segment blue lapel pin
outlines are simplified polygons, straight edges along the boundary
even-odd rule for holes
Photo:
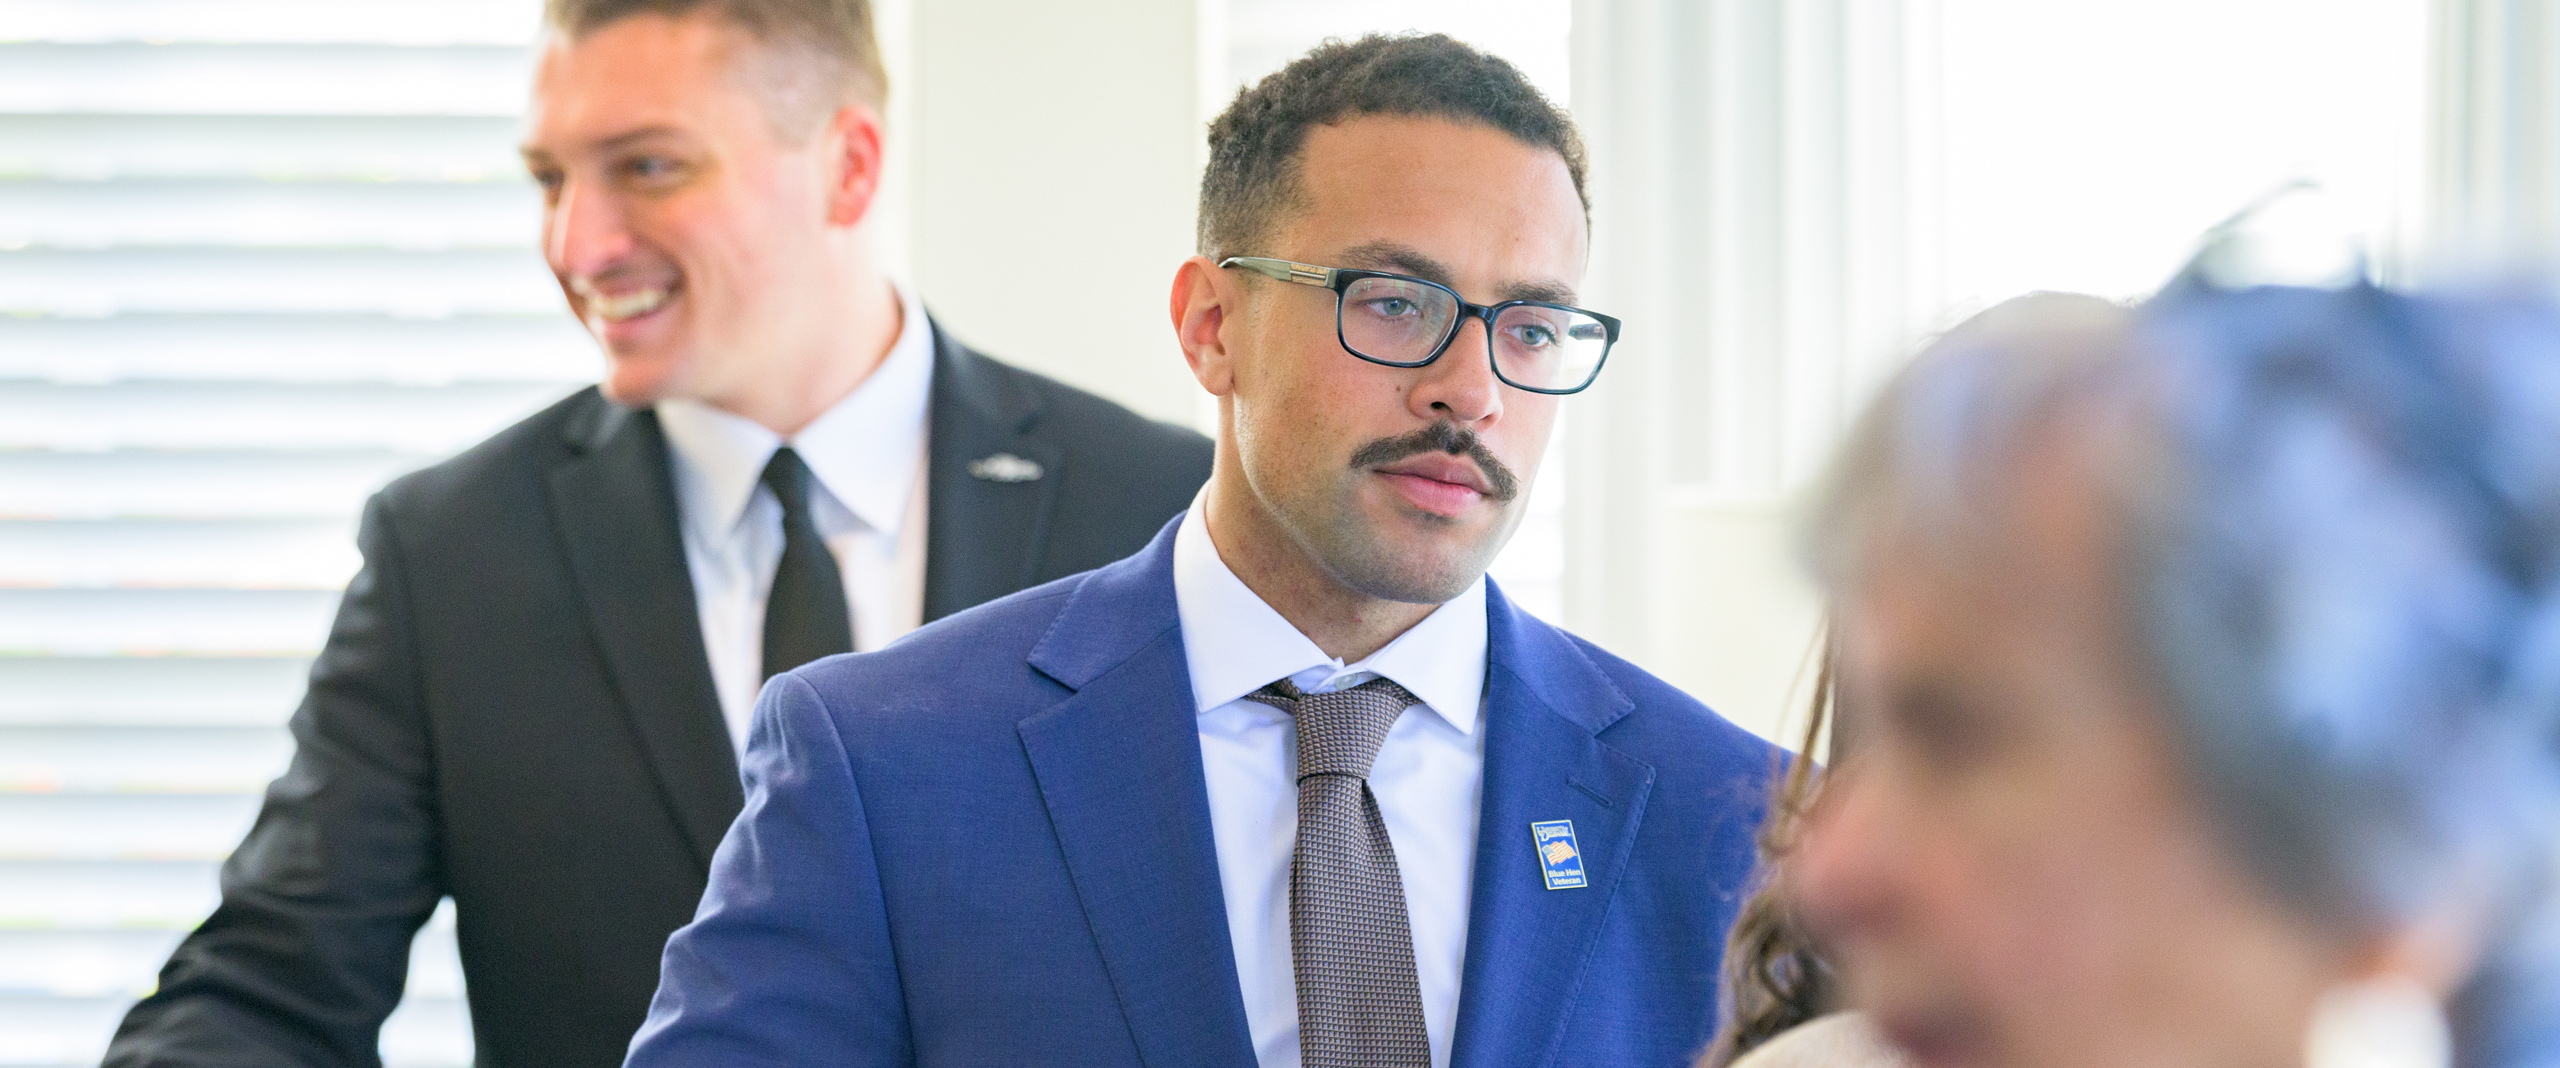
[[[1570,819],[1532,822],[1530,827],[1541,864],[1546,888],[1552,890],[1586,887],[1587,883],[1583,862]]]

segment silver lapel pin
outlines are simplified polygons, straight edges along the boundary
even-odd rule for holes
[[[1000,483],[1019,483],[1035,481],[1043,477],[1045,470],[1040,463],[1009,453],[998,453],[967,464],[968,473],[978,479]]]

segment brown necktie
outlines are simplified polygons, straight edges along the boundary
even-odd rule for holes
[[[1391,841],[1366,779],[1387,734],[1402,711],[1420,700],[1391,680],[1380,678],[1344,690],[1306,695],[1285,678],[1247,697],[1291,713],[1297,726],[1298,820],[1291,878],[1291,936],[1302,1058],[1305,1068],[1429,1068],[1430,1057],[1403,888]]]

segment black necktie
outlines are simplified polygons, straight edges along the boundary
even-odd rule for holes
[[[763,675],[764,679],[826,656],[853,651],[852,623],[840,569],[814,525],[809,506],[810,470],[791,447],[779,448],[763,470],[762,481],[775,494],[783,510],[784,547],[767,602],[763,635]]]

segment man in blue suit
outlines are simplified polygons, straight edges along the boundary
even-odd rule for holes
[[[1723,937],[1750,869],[1774,752],[1656,678],[1511,606],[1483,573],[1516,524],[1561,400],[1598,375],[1619,323],[1574,305],[1589,238],[1581,148],[1570,122],[1506,64],[1441,36],[1328,44],[1250,89],[1213,125],[1199,249],[1176,275],[1170,310],[1190,366],[1220,404],[1216,465],[1196,504],[1136,556],[953,616],[879,652],[828,659],[776,678],[763,692],[744,764],[746,796],[695,920],[669,940],[659,993],[629,1057],[633,1068],[754,1064],[1188,1066],[1682,1065],[1709,1037]],[[1024,277],[1074,285],[1072,249],[1027,265]]]

